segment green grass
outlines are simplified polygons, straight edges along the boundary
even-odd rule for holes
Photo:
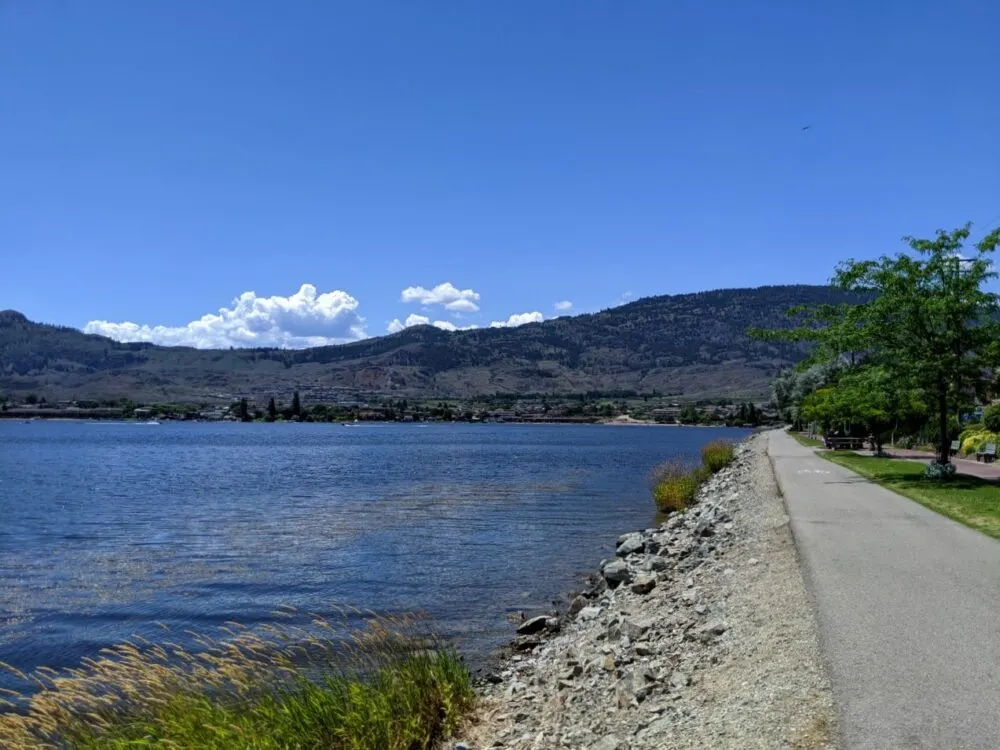
[[[923,478],[925,465],[919,462],[862,456],[848,452],[827,451],[817,454],[830,461],[845,467],[932,510],[1000,540],[1000,485],[983,479],[959,474],[952,480],[943,482]]]
[[[825,445],[822,441],[804,434],[789,431],[788,434],[800,444],[807,447],[822,447]]]
[[[730,441],[716,440],[705,445],[701,452],[702,463],[698,467],[682,460],[668,461],[654,469],[651,476],[652,494],[658,509],[664,513],[684,510],[693,502],[701,485],[715,473],[731,463],[735,457],[736,445]]]
[[[411,621],[372,618],[365,629],[347,632],[317,617],[309,627],[271,628],[262,635],[244,630],[218,641],[200,635],[196,640],[206,648],[192,653],[175,644],[155,645],[141,639],[102,651],[101,658],[85,660],[80,667],[60,673],[42,668],[27,676],[9,667],[8,671],[41,689],[15,698],[21,712],[0,714],[0,748],[73,748],[77,750],[196,748],[210,750],[430,750],[451,734],[475,702],[468,672],[455,652],[438,648],[433,639],[414,628]]]
[[[720,440],[714,440],[705,445],[701,450],[702,464],[708,471],[714,474],[727,466],[734,460],[736,447],[734,443],[730,441]]]

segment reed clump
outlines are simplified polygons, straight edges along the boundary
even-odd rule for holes
[[[701,465],[678,459],[668,460],[654,469],[651,476],[652,495],[659,510],[665,513],[686,510],[694,500],[701,485],[714,474],[729,465],[735,458],[736,445],[730,441],[716,440],[706,444],[701,450]]]
[[[475,702],[469,674],[459,656],[432,637],[419,619],[369,615],[363,627],[350,629],[316,616],[305,626],[268,626],[251,631],[232,623],[217,639],[187,632],[188,647],[173,642],[153,643],[140,637],[106,650],[75,668],[58,671],[42,667],[28,675],[3,665],[26,684],[24,692],[5,692],[5,713],[0,714],[0,748],[72,748],[104,750],[155,748],[257,749],[318,748],[337,750],[414,750],[431,748],[451,733]]]
[[[702,464],[712,474],[716,473],[732,463],[735,457],[736,446],[733,442],[724,440],[715,440],[706,444],[701,450]]]

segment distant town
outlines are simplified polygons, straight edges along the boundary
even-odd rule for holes
[[[752,427],[776,421],[779,415],[766,404],[722,398],[683,402],[662,395],[621,392],[556,395],[543,394],[515,395],[500,394],[470,399],[407,399],[340,393],[333,400],[315,401],[313,393],[307,399],[297,391],[284,399],[252,397],[235,394],[214,394],[202,404],[136,403],[126,399],[48,401],[43,397],[32,394],[17,398],[0,395],[0,418],[29,420],[38,419],[85,419],[153,421],[310,422],[349,422],[358,421],[403,422],[537,423],[702,424]]]

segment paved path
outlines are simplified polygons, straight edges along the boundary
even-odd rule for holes
[[[769,433],[769,446],[818,615],[823,648],[830,665],[846,749],[932,748],[936,750],[1000,748],[1000,543],[952,521],[818,457],[779,430]]]

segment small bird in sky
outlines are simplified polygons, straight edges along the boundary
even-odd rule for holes
[[[807,125],[803,127],[802,128],[803,131],[811,129],[811,125]]]

